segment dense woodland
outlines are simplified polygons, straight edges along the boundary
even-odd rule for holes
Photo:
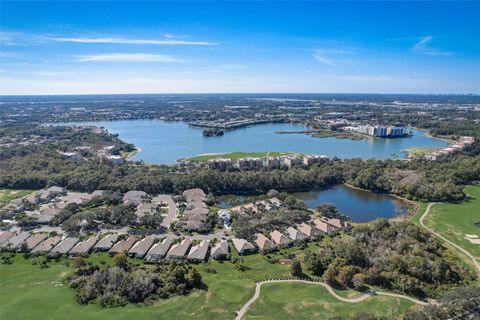
[[[0,148],[0,188],[35,189],[53,185],[64,186],[71,190],[90,191],[97,189],[115,190],[124,192],[130,190],[143,190],[149,193],[180,193],[189,188],[198,187],[216,194],[262,194],[273,188],[280,191],[293,191],[319,189],[342,183],[378,192],[385,192],[415,200],[434,201],[453,201],[463,198],[462,186],[469,183],[480,180],[480,141],[475,143],[460,154],[451,156],[439,161],[368,160],[354,159],[344,160],[334,159],[309,168],[297,167],[290,169],[283,169],[252,171],[233,171],[225,172],[193,167],[148,165],[141,162],[131,163],[115,166],[101,163],[96,157],[86,155],[85,160],[75,161],[63,158],[58,154],[57,149],[70,150],[79,145],[115,145],[118,152],[132,150],[133,146],[122,142],[115,136],[104,133],[97,135],[87,129],[77,130],[70,128],[48,127],[33,127],[28,129],[8,128],[4,126],[0,131],[5,133],[15,130],[22,135],[26,135],[26,131],[36,135],[50,137],[47,143],[32,145],[15,145]]]
[[[355,226],[351,235],[346,235],[331,242],[322,242],[322,247],[318,253],[310,253],[305,258],[305,264],[309,272],[316,276],[321,276],[328,283],[336,287],[362,289],[368,286],[376,286],[414,296],[422,298],[431,297],[438,297],[456,286],[469,283],[474,277],[461,264],[457,257],[452,255],[439,241],[430,234],[408,221],[394,223],[381,219],[369,224]]]
[[[119,254],[114,257],[115,267],[87,264],[80,257],[76,261],[76,272],[68,281],[70,285],[76,290],[76,298],[79,303],[84,304],[95,302],[104,307],[111,307],[122,306],[128,303],[145,303],[152,302],[157,299],[165,299],[173,295],[185,295],[195,288],[199,288],[202,286],[201,277],[194,267],[188,265],[173,263],[165,265],[156,265],[153,269],[130,265],[124,254]]]

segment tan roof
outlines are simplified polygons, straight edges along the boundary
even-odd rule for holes
[[[52,252],[63,254],[65,254],[69,252],[75,245],[78,241],[78,239],[74,237],[67,237],[54,247],[51,251]]]
[[[341,220],[336,218],[332,218],[322,217],[322,220],[334,227],[338,229],[342,229],[343,228],[343,224]]]
[[[241,253],[253,251],[255,250],[255,247],[245,239],[234,238],[232,241],[234,245],[234,246],[239,253]]]
[[[194,188],[192,189],[184,190],[183,195],[187,202],[196,201],[202,201],[204,200],[206,196],[203,190],[198,188]]]
[[[254,203],[250,203],[248,204],[240,205],[229,209],[233,212],[239,213],[242,213],[247,210],[257,213],[258,211],[258,207]]]
[[[305,234],[292,227],[288,227],[290,228],[287,228],[287,232],[290,238],[295,241],[302,240],[303,240],[309,237]]]
[[[210,242],[206,240],[202,240],[198,245],[193,246],[190,250],[187,258],[190,260],[194,260],[201,261],[205,260],[209,247]]]
[[[298,230],[309,237],[315,237],[317,234],[318,236],[318,231],[314,228],[308,224],[304,223],[302,223],[299,228],[300,229]]]
[[[163,258],[167,253],[173,241],[169,238],[165,238],[160,244],[160,242],[153,245],[149,251],[148,252],[145,259],[148,262],[152,262]]]
[[[313,221],[316,228],[322,232],[328,234],[332,232],[333,231],[333,227],[325,222],[319,219],[316,219]]]
[[[146,236],[146,237],[139,241],[129,250],[129,254],[133,254],[138,258],[143,258],[154,242],[154,238],[150,236]]]
[[[220,242],[216,243],[214,247],[211,249],[211,253],[210,255],[212,259],[217,259],[228,256],[229,252],[228,248],[228,244],[226,240],[221,240]]]
[[[126,252],[134,245],[137,240],[137,238],[133,236],[131,236],[124,240],[120,241],[115,244],[109,251],[111,253],[119,253]]]
[[[258,247],[262,250],[271,250],[275,248],[275,245],[267,237],[260,233],[257,233],[255,242]]]
[[[185,239],[178,243],[173,245],[170,249],[167,254],[167,259],[178,258],[184,257],[186,254],[191,243],[191,240],[187,239]]]
[[[77,254],[88,253],[93,247],[97,241],[97,237],[95,236],[93,236],[88,239],[80,242],[75,245],[69,253],[72,254]]]
[[[47,252],[51,250],[53,248],[61,241],[61,237],[59,236],[53,236],[55,237],[51,237],[42,242],[38,245],[31,251],[32,253],[41,252]]]
[[[94,247],[94,249],[103,250],[107,250],[111,248],[117,240],[118,238],[118,234],[110,234],[100,240]]]
[[[274,231],[270,233],[270,236],[274,243],[275,243],[278,245],[286,245],[292,242],[291,239],[290,239],[277,230],[274,230]]]
[[[0,233],[0,243],[2,243],[9,239],[10,238],[14,235],[14,233],[10,231],[5,231]]]
[[[47,235],[44,233],[34,233],[36,234],[32,234],[25,242],[26,247],[29,252],[31,250],[36,246],[42,241],[47,238]]]

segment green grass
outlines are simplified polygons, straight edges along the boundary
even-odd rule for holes
[[[211,159],[220,158],[225,158],[233,160],[237,160],[244,157],[255,157],[278,156],[283,156],[296,154],[291,152],[232,152],[234,153],[214,154],[209,154],[199,155],[194,157],[181,159],[178,161],[194,161],[203,162],[207,161]]]
[[[224,263],[213,261],[195,266],[200,271],[207,290],[195,290],[187,296],[173,297],[167,300],[160,300],[151,305],[138,305],[130,304],[124,307],[103,309],[94,304],[80,305],[75,301],[75,292],[64,281],[73,271],[72,263],[67,259],[49,263],[49,268],[42,269],[37,265],[32,265],[32,260],[25,260],[22,255],[16,255],[13,264],[0,266],[0,319],[17,320],[42,319],[57,320],[70,319],[81,320],[100,319],[104,320],[143,319],[233,319],[236,311],[253,296],[256,281],[271,277],[289,276],[289,266],[268,263],[264,256],[257,254],[243,257],[250,270],[242,272],[237,270],[231,262]],[[294,284],[282,284],[271,289],[267,286],[262,288],[262,298],[253,305],[249,315],[274,316],[279,319],[289,319],[292,315],[281,310],[297,310],[296,319],[310,318],[327,310],[332,315],[347,315],[353,312],[374,311],[384,315],[391,306],[399,306],[397,312],[402,312],[411,305],[395,298],[375,298],[355,305],[339,302],[323,289],[315,286],[298,286]],[[96,263],[104,261],[111,266],[113,260],[106,254],[93,254],[87,259]],[[290,248],[280,253],[271,254],[279,257],[283,254],[293,253],[300,257],[303,253],[297,248]],[[336,291],[344,297],[352,297],[360,295],[353,291]],[[271,303],[263,297],[264,288],[269,292],[268,298],[277,297]],[[215,269],[217,273],[209,273],[205,271],[207,267]],[[314,244],[309,244],[309,249],[314,250],[318,247]],[[140,263],[139,259],[130,261]],[[233,252],[233,257],[238,256]]]
[[[412,222],[413,222],[418,226],[420,226],[419,220],[420,218],[424,213],[428,205],[428,203],[422,202],[413,202],[416,204],[417,208],[416,212],[411,217]]]
[[[420,156],[433,151],[435,150],[434,148],[416,147],[412,147],[402,150],[402,152],[415,156]]]
[[[12,200],[25,196],[33,192],[35,190],[27,190],[7,189],[0,189],[0,207],[2,207]]]
[[[84,320],[91,319],[192,319],[233,319],[235,311],[239,309],[253,294],[256,281],[271,276],[279,277],[288,275],[289,271],[287,266],[268,263],[262,255],[258,254],[244,257],[245,262],[251,269],[244,272],[238,271],[231,262],[210,262],[206,264],[200,264],[196,266],[202,275],[203,282],[208,286],[208,290],[196,290],[189,295],[176,297],[166,300],[159,300],[155,304],[147,306],[129,305],[122,307],[110,309],[102,309],[94,304],[83,306],[76,302],[74,296],[75,292],[64,283],[65,279],[73,272],[73,266],[65,266],[65,261],[50,263],[49,269],[40,269],[38,265],[32,265],[30,261],[24,259],[21,255],[17,255],[12,265],[0,265],[0,319],[7,319],[11,320],[48,319],[54,320],[67,319]],[[95,254],[90,256],[89,260],[97,262],[104,261],[110,265],[112,260],[105,254]],[[215,268],[216,273],[205,273],[206,266]]]
[[[463,191],[473,198],[460,203],[442,203],[436,204],[432,207],[428,216],[424,221],[425,225],[433,229],[451,241],[457,244],[468,251],[480,261],[480,245],[473,244],[464,238],[465,234],[472,234],[480,236],[480,228],[473,224],[480,222],[480,184],[473,186],[467,186]]]
[[[109,309],[103,309],[94,304],[83,306],[76,302],[74,296],[75,292],[65,284],[65,279],[74,271],[68,259],[50,263],[50,268],[40,269],[38,265],[32,265],[32,260],[25,260],[22,255],[16,255],[12,265],[0,265],[0,319],[49,319],[56,320],[73,318],[77,320],[103,319],[233,319],[237,310],[252,297],[256,281],[271,277],[280,277],[289,276],[289,266],[268,263],[262,254],[241,257],[251,269],[243,272],[237,270],[231,262],[224,263],[213,261],[195,266],[200,271],[207,290],[196,290],[187,296],[174,297],[167,300],[160,300],[151,305],[136,305],[130,304],[124,307]],[[373,302],[384,302],[387,306],[399,305],[397,312],[403,312],[410,304],[401,303],[394,298],[384,298],[376,297],[372,300],[356,304],[354,309],[350,304],[339,302],[323,289],[312,286],[299,287],[294,284],[281,284],[274,290],[275,294],[284,297],[285,301],[277,300],[276,305],[281,304],[277,311],[299,308],[302,310],[296,318],[310,318],[327,310],[333,315],[347,315],[354,312],[378,310],[379,314],[385,314],[389,308],[383,305],[372,310]],[[279,258],[287,254],[293,254],[301,259],[305,252],[293,247],[270,255]],[[112,266],[112,259],[105,253],[91,255],[87,260],[96,263],[104,262]],[[270,308],[264,306],[265,301],[261,298],[252,308],[252,314],[262,313]],[[335,290],[343,297],[354,297],[360,294],[350,290]],[[287,319],[292,316],[287,313],[276,315],[279,319]],[[315,250],[319,247],[314,243],[309,243],[308,250]],[[206,273],[207,268],[214,268],[217,273]],[[131,262],[141,264],[140,260],[130,259]],[[233,257],[238,257],[235,251],[231,251]],[[311,301],[306,307],[305,301]]]
[[[261,289],[261,293],[259,298],[248,310],[244,319],[327,319],[331,317],[337,316],[343,319],[351,316],[360,312],[369,312],[379,316],[383,316],[391,313],[397,315],[403,313],[413,305],[413,303],[404,299],[379,296],[371,297],[364,301],[357,303],[350,303],[342,302],[336,299],[324,288],[320,286],[311,284],[290,283],[288,284],[264,284]]]

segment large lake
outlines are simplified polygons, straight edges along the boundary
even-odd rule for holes
[[[386,194],[379,194],[367,191],[351,188],[344,185],[338,185],[333,188],[319,191],[303,192],[292,193],[293,196],[306,202],[309,207],[313,208],[317,205],[323,203],[333,203],[341,213],[350,217],[353,222],[366,222],[374,220],[378,218],[391,218],[407,214],[408,211],[402,203],[402,202]]]
[[[303,134],[276,134],[275,131],[296,131],[309,129],[307,127],[297,124],[281,123],[256,125],[225,132],[224,136],[214,137],[203,137],[202,129],[190,127],[184,122],[167,122],[156,120],[126,120],[124,121],[103,121],[71,123],[77,125],[92,125],[106,128],[112,133],[117,133],[122,140],[133,144],[143,150],[133,156],[131,160],[142,160],[148,163],[165,164],[173,164],[178,159],[206,153],[224,153],[240,151],[251,152],[276,151],[322,154],[332,157],[347,158],[377,159],[398,158],[406,157],[402,150],[412,147],[442,148],[448,145],[445,141],[428,137],[421,131],[413,130],[413,137],[393,139],[369,138],[361,140],[337,139],[333,137],[327,138],[316,138]]]

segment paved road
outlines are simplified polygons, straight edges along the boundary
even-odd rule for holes
[[[337,299],[344,302],[351,303],[357,303],[366,300],[373,295],[365,294],[361,296],[353,298],[346,298],[342,297],[335,293],[332,287],[325,283],[321,282],[315,282],[306,280],[294,279],[288,280],[268,280],[256,283],[255,292],[252,298],[244,304],[240,310],[237,313],[235,320],[240,320],[245,314],[248,309],[260,296],[261,286],[266,283],[304,283],[318,285],[322,286],[327,289],[329,293]],[[417,304],[425,305],[427,303],[405,295],[383,292],[375,292],[376,295],[381,295],[394,297],[406,299],[411,301]]]
[[[164,218],[162,224],[160,224],[164,227],[168,228],[175,217],[177,213],[177,207],[173,199],[170,195],[157,195],[159,196],[155,196],[152,200],[154,202],[164,202],[168,204],[168,212],[167,217]]]
[[[478,275],[480,276],[480,265],[476,258],[471,254],[463,248],[447,239],[443,236],[428,227],[424,224],[424,220],[428,215],[432,206],[437,203],[430,203],[427,207],[425,211],[419,220],[420,225],[428,231],[444,241],[457,249],[470,259],[477,270]]]

